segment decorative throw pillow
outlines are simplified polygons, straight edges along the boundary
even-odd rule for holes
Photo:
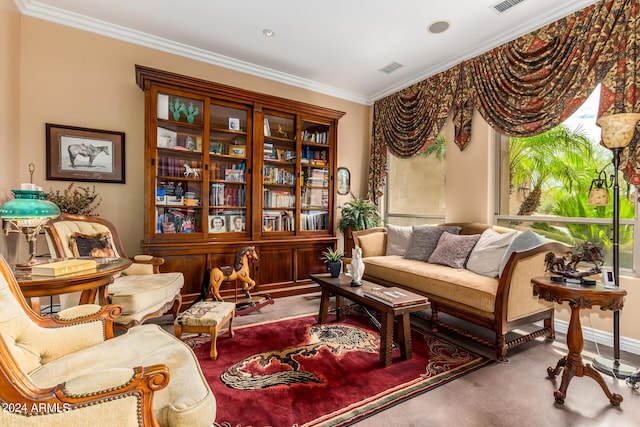
[[[435,249],[441,236],[445,231],[454,234],[458,234],[461,228],[456,226],[442,226],[420,225],[418,226],[413,226],[411,236],[407,250],[404,256],[407,259],[412,259],[424,261],[427,261]]]
[[[383,256],[385,255],[385,242],[386,234],[377,232],[371,234],[363,235],[358,237],[359,241],[359,245],[362,250],[362,257]]]
[[[499,233],[491,229],[487,229],[481,234],[480,238],[473,249],[466,264],[467,269],[481,275],[492,277],[498,277],[499,269],[500,264],[510,244],[516,237],[516,231],[505,233]]]
[[[74,257],[90,256],[99,258],[104,257],[114,257],[115,253],[112,248],[110,235],[108,233],[93,235],[87,235],[80,233],[73,233],[70,238],[70,247]]]
[[[515,252],[525,251],[533,248],[545,243],[545,237],[530,230],[527,230],[518,234],[511,243],[505,253],[499,267],[499,274],[501,275],[512,253]]]
[[[448,232],[444,232],[439,239],[437,246],[428,260],[429,263],[445,265],[457,269],[463,269],[470,254],[476,244],[480,238],[480,234],[468,235],[462,235],[452,234]]]
[[[398,226],[390,224],[387,224],[387,232],[386,255],[397,255],[404,256],[407,250],[412,233],[412,226]]]

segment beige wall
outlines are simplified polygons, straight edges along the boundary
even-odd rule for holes
[[[135,85],[134,64],[140,64],[339,110],[347,112],[339,124],[338,166],[350,168],[352,192],[357,196],[365,196],[368,163],[372,108],[158,51],[32,18],[18,15],[11,0],[0,0],[0,94],[0,142],[3,154],[0,158],[0,198],[12,188],[29,179],[27,165],[32,161],[37,167],[34,180],[46,190],[65,188],[66,182],[45,180],[45,122],[126,132],[126,184],[96,184],[96,189],[104,199],[98,213],[116,224],[124,239],[125,247],[129,253],[138,252],[143,233],[143,177],[142,173],[144,128],[143,92]],[[490,198],[493,176],[492,130],[475,114],[471,142],[463,153],[453,144],[453,128],[449,120],[447,127],[447,156],[446,191],[447,221],[491,221],[493,202]],[[634,325],[640,323],[640,293],[636,279],[623,278],[622,285],[629,293],[621,318],[623,335],[640,341],[640,333]],[[611,332],[611,313],[592,310],[592,327]],[[566,305],[560,307],[558,318],[568,320]],[[7,239],[1,238],[0,251],[7,255]],[[337,196],[337,206],[341,204],[351,196]],[[584,326],[590,325],[585,317]]]
[[[20,14],[11,0],[0,0],[0,150],[1,154],[0,159],[0,205],[12,197],[10,191],[19,173],[19,164],[16,160],[19,156],[19,143],[20,139],[19,126],[19,120],[20,98],[18,85],[20,68],[19,67],[20,51],[19,47],[20,35]],[[14,234],[8,238],[4,237],[0,238],[0,252],[10,262],[15,262],[15,249],[18,236]]]
[[[96,184],[97,191],[102,197],[102,204],[98,210],[99,215],[114,222],[123,237],[125,248],[130,253],[137,253],[143,234],[143,172],[144,114],[143,93],[135,82],[134,64],[139,64],[322,106],[347,112],[339,124],[339,166],[349,167],[352,174],[353,189],[367,188],[363,182],[368,162],[369,107],[233,71],[29,17],[22,17],[20,36],[20,115],[19,175],[6,185],[10,188],[27,179],[26,165],[33,161],[37,168],[34,180],[46,190],[65,188],[66,182],[45,180],[45,123],[52,123],[126,132],[126,184]]]

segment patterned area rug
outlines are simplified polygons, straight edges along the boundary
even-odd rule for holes
[[[399,349],[393,349],[393,364],[385,369],[378,362],[379,334],[365,316],[349,316],[346,321],[317,325],[315,315],[237,328],[233,339],[226,332],[218,336],[218,360],[209,360],[209,337],[200,336],[184,339],[193,347],[217,401],[216,426],[229,427],[347,426],[408,399],[451,381],[490,363],[489,359],[474,354],[412,325],[413,359],[401,360]]]

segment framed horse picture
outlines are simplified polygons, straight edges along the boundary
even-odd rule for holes
[[[79,181],[113,183],[125,183],[125,132],[120,132],[76,127],[46,123],[46,180]]]

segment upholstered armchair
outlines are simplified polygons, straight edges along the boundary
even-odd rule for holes
[[[76,306],[49,317],[43,317],[33,312],[23,296],[13,275],[4,258],[0,255],[0,405],[0,426],[184,426],[211,426],[215,418],[216,402],[191,349],[182,342],[156,325],[143,325],[130,329],[124,334],[114,337],[113,322],[122,309],[114,305],[102,306],[90,304]]]
[[[182,301],[180,292],[185,280],[181,272],[159,273],[159,267],[165,260],[146,255],[139,255],[132,258],[133,264],[111,283],[108,288],[109,303],[121,305],[124,312],[116,321],[118,327],[127,328],[140,324],[148,319],[161,316],[170,311],[175,319]],[[126,257],[117,231],[111,222],[97,217],[63,214],[58,218],[50,221],[46,234],[51,256],[57,258],[69,258],[83,256],[114,257]],[[60,295],[60,303],[62,309],[77,305],[79,301],[79,294]]]

